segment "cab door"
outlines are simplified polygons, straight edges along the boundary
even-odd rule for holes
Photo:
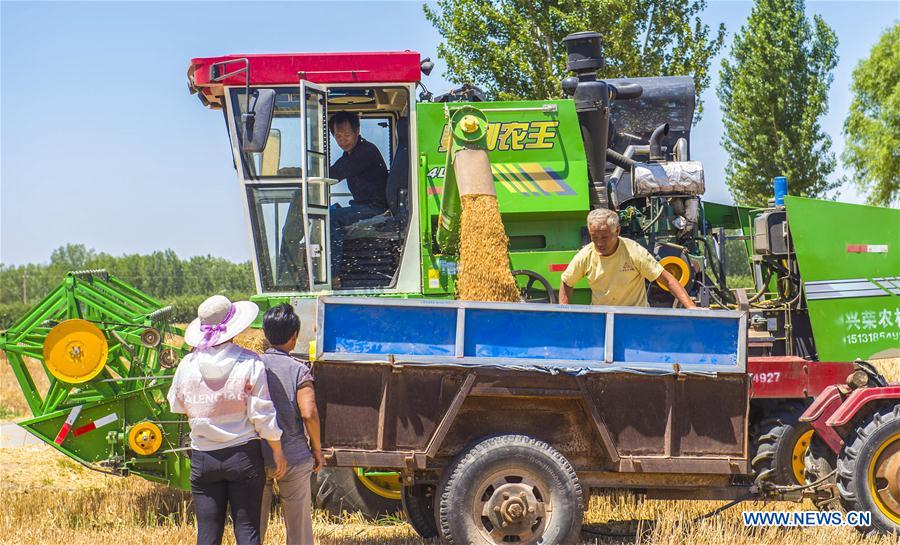
[[[329,218],[330,188],[337,181],[328,178],[328,156],[327,92],[325,87],[313,84],[305,80],[300,80],[301,131],[301,169],[302,207],[303,223],[306,227],[307,243],[306,259],[310,291],[330,289],[331,283]]]

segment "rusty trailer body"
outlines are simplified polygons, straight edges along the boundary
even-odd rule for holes
[[[316,372],[318,398],[326,456],[333,465],[377,467],[400,470],[407,486],[436,482],[453,461],[479,440],[500,435],[524,435],[551,445],[572,465],[582,487],[640,488],[655,496],[719,499],[739,495],[743,490],[732,485],[736,477],[749,475],[747,432],[749,396],[744,315],[737,312],[448,301],[367,299],[323,297],[319,300]]]

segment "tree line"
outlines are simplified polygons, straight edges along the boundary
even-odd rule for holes
[[[214,294],[222,294],[232,299],[245,299],[255,291],[250,262],[234,263],[222,258],[207,256],[198,256],[182,259],[172,250],[158,251],[146,255],[134,254],[116,256],[92,250],[81,244],[68,244],[53,251],[49,263],[29,264],[12,266],[0,264],[0,329],[8,327],[44,298],[50,291],[60,284],[68,271],[92,269],[103,269],[150,295],[176,307],[176,321],[187,322],[195,316],[196,308],[203,299]]]

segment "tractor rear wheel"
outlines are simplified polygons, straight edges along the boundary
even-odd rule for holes
[[[435,484],[416,484],[411,486],[404,486],[402,492],[402,502],[403,510],[406,520],[423,539],[430,539],[438,536],[438,532],[435,517]]]
[[[584,508],[582,490],[574,469],[565,457],[547,443],[523,435],[504,435],[487,438],[459,455],[445,472],[437,489],[439,494],[436,520],[441,537],[449,545],[498,545],[510,542],[568,544],[579,542]]]
[[[335,516],[341,516],[343,512],[358,512],[368,519],[373,520],[386,516],[391,516],[402,510],[399,498],[394,498],[391,488],[371,485],[372,479],[368,479],[365,475],[360,476],[356,468],[343,468],[324,468],[317,474],[313,474],[312,489],[313,504],[316,508],[323,509]]]
[[[783,403],[774,408],[764,412],[760,420],[753,427],[751,461],[753,473],[757,481],[767,481],[780,485],[804,484],[805,480],[805,470],[804,461],[807,449],[812,441],[814,433],[809,423],[799,422],[799,418],[805,409],[805,405],[798,403]]]
[[[872,415],[861,421],[845,440],[845,445],[838,457],[837,487],[846,510],[871,512],[871,525],[856,527],[863,533],[877,532],[885,534],[900,533],[900,405],[879,407]]]

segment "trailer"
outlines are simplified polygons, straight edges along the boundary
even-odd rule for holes
[[[318,299],[316,377],[326,463],[399,471],[403,484],[403,504],[407,519],[423,537],[441,536],[448,543],[577,542],[584,505],[592,489],[631,488],[656,498],[733,499],[748,493],[753,482],[748,455],[749,378],[746,372],[746,315],[733,311],[650,309],[533,304],[325,297]]]

